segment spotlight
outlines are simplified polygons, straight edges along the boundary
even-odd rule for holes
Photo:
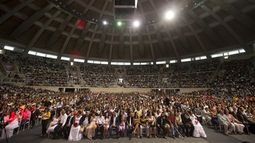
[[[103,25],[108,25],[108,23],[105,19],[103,22]]]
[[[120,21],[118,21],[117,24],[117,26],[120,26],[118,27],[122,26],[122,22]]]
[[[170,20],[174,19],[175,15],[174,11],[170,10],[166,12],[164,16],[165,20]]]
[[[140,25],[141,24],[140,21],[136,20],[133,22],[133,27],[136,28],[138,28]]]
[[[169,68],[169,64],[166,64],[166,68]]]

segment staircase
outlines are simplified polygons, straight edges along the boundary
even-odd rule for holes
[[[76,65],[74,65],[72,66],[69,65],[65,66],[65,67],[68,79],[68,85],[75,86],[85,85],[85,81],[83,79],[81,74],[80,67]]]
[[[224,63],[223,61],[220,61],[220,64],[217,66],[217,69],[213,72],[212,76],[210,77],[209,83],[212,83],[215,80],[216,76],[217,76],[223,73],[220,73],[221,70],[220,70],[222,66],[222,63]],[[224,73],[223,74],[224,74]]]
[[[79,66],[75,66],[76,68],[76,70],[77,74],[76,74],[79,81],[79,85],[83,86],[84,84],[85,86],[85,82],[81,74],[80,67]]]

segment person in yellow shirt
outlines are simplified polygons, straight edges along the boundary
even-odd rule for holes
[[[42,121],[42,135],[40,136],[45,136],[46,135],[47,127],[48,124],[50,120],[51,115],[51,111],[50,113],[49,108],[46,107],[44,111],[43,110],[41,115]]]
[[[138,112],[135,112],[134,117],[133,121],[134,119],[134,127],[133,134],[136,134],[137,133],[139,137],[140,129],[139,131],[140,127],[139,129],[140,122],[140,118],[137,113]]]

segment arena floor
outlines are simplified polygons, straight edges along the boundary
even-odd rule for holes
[[[185,138],[183,139],[179,138],[175,139],[169,138],[165,139],[157,138],[156,139],[152,138],[148,139],[149,138],[136,139],[138,138],[132,138],[132,140],[127,139],[129,138],[110,139],[106,139],[102,140],[98,139],[90,142],[97,143],[147,143],[242,143],[246,141],[246,142],[253,143],[255,142],[255,135],[236,135],[226,136],[222,134],[218,133],[211,129],[205,129],[205,130],[208,136],[208,138],[207,139],[195,138]],[[57,140],[54,140],[40,137],[40,127],[37,127],[37,128],[21,132],[20,133],[9,140],[9,143],[60,143],[64,142],[68,143],[69,141],[61,139]],[[88,142],[88,140],[86,139],[78,142],[76,143]],[[6,141],[2,140],[0,142],[3,143]]]

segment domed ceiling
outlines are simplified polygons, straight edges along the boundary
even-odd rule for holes
[[[237,47],[243,47],[248,43],[255,40],[255,0],[138,0],[137,6],[131,19],[139,19],[142,25],[138,28],[134,28],[128,24],[131,21],[122,21],[127,24],[120,27],[115,25],[117,18],[119,12],[115,9],[115,0],[1,0],[0,7],[0,39],[3,41],[9,41],[23,45],[26,51],[33,49],[39,49],[54,52],[60,55],[75,55],[83,57],[85,59],[105,59],[111,61],[119,60],[130,61],[137,61],[148,60],[155,61],[161,59],[166,59],[179,58],[192,55],[208,55],[212,52],[225,49],[233,49]],[[170,21],[163,20],[164,12],[170,9],[174,10],[176,14],[174,19]],[[77,28],[77,22],[80,18],[85,21],[84,28]],[[102,20],[107,20],[108,25],[102,25]]]

